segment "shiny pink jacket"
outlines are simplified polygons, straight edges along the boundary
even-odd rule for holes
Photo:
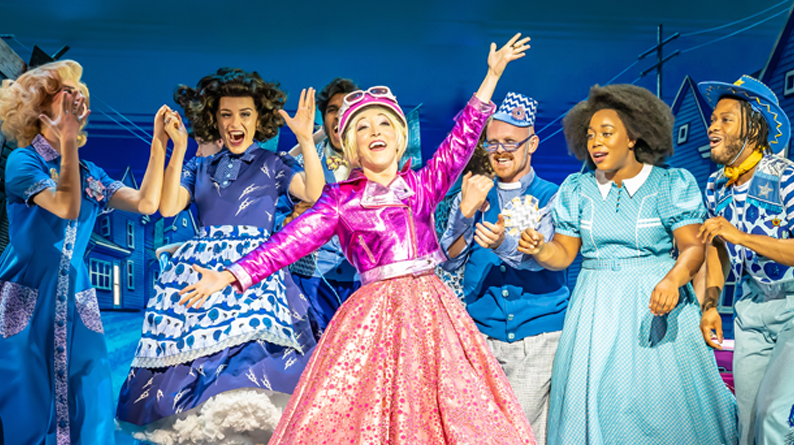
[[[493,104],[484,104],[474,95],[458,118],[453,129],[423,169],[414,172],[407,163],[388,187],[367,179],[359,168],[353,171],[347,181],[326,185],[320,199],[308,210],[239,261],[228,268],[236,277],[235,289],[241,291],[317,249],[337,234],[347,260],[358,270],[363,284],[409,274],[417,275],[427,272],[446,259],[439,246],[434,225],[434,211],[449,189],[459,176],[475,150],[479,137],[488,118],[495,108]]]

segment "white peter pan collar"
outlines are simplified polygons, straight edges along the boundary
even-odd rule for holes
[[[642,186],[649,176],[653,168],[653,166],[649,164],[644,164],[641,170],[638,174],[631,178],[625,179],[622,181],[622,185],[631,197]],[[604,201],[608,197],[613,181],[606,178],[604,172],[600,170],[595,170],[595,176],[598,188]]]

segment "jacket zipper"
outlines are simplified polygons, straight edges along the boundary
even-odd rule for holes
[[[360,233],[358,236],[359,242],[365,251],[369,258],[372,263],[375,263],[375,259],[374,256],[364,241],[363,237]]]
[[[411,208],[407,206],[408,214],[408,219],[411,236],[412,249],[413,253],[413,259],[417,258],[417,242],[414,223],[413,213]]]

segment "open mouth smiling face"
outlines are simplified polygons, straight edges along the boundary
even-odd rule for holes
[[[225,97],[220,98],[220,104],[217,114],[218,130],[225,146],[231,151],[235,153],[240,153],[244,151],[253,143],[256,132],[259,117],[252,97]]]
[[[359,161],[362,167],[372,170],[381,170],[390,166],[397,161],[396,131],[386,114],[378,107],[371,107],[363,110],[352,124],[356,135],[356,141],[358,149]]]

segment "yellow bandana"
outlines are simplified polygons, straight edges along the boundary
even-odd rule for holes
[[[725,166],[724,173],[729,180],[726,186],[730,186],[738,180],[740,176],[754,168],[763,157],[762,152],[754,150],[750,156],[737,167]]]

